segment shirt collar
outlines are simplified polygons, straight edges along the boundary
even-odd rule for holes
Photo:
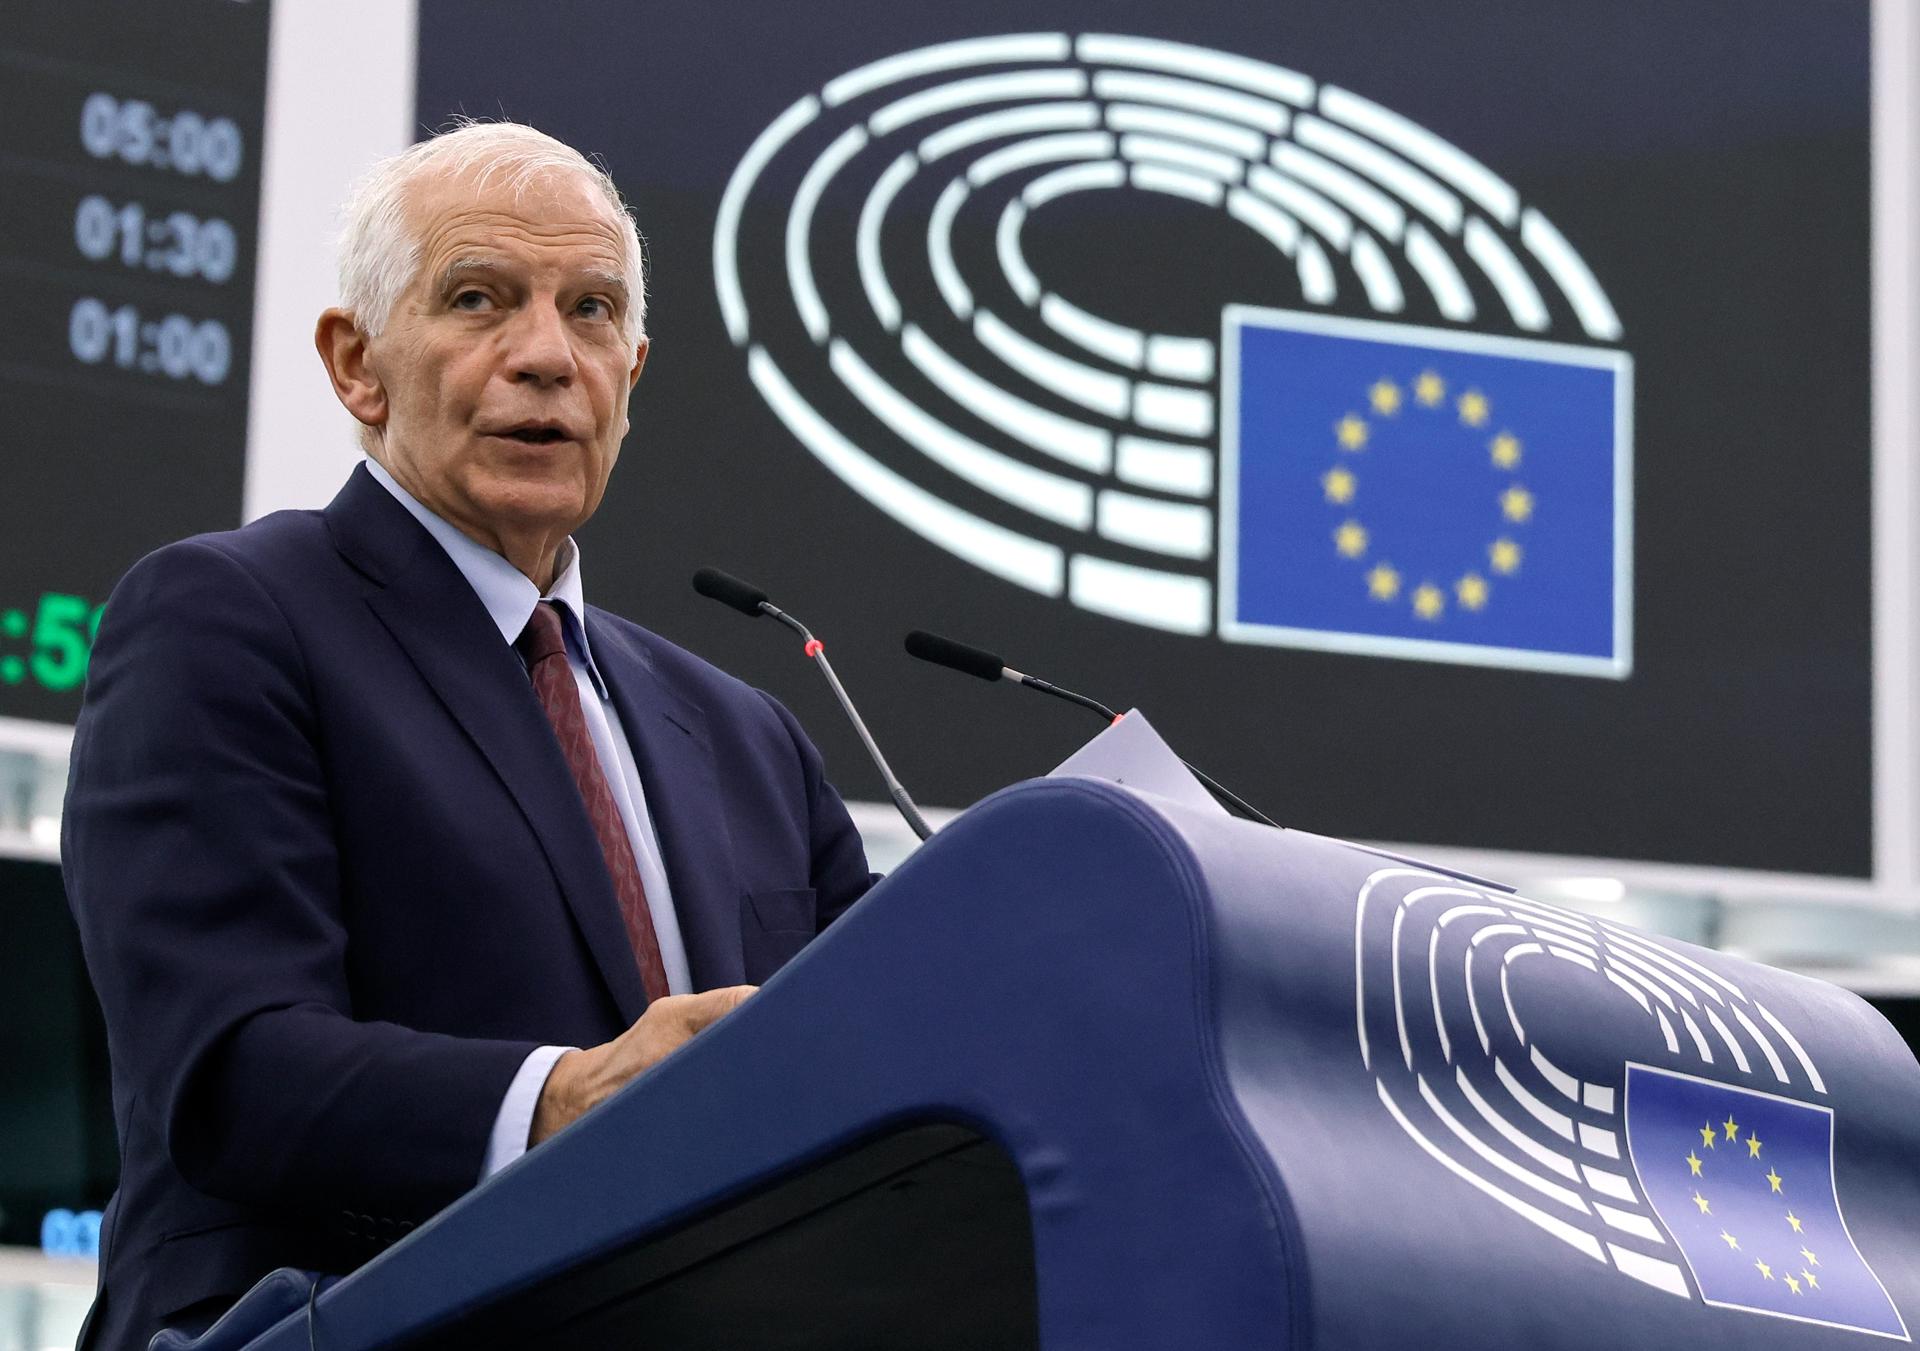
[[[365,464],[371,475],[430,533],[472,588],[506,643],[512,645],[524,630],[536,606],[543,598],[557,603],[570,650],[582,661],[602,700],[610,695],[593,659],[584,624],[585,608],[579,549],[570,536],[560,547],[556,579],[544,598],[534,584],[502,556],[486,548],[415,500],[380,463],[369,458]]]

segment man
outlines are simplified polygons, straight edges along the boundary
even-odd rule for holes
[[[870,884],[860,843],[813,747],[780,705],[643,629],[585,605],[575,530],[599,504],[628,426],[626,403],[646,359],[640,243],[613,183],[569,147],[524,127],[467,124],[379,166],[349,205],[342,247],[342,306],[320,317],[316,345],[370,456],[324,512],[290,512],[162,549],[131,570],[109,601],[75,738],[64,845],[67,885],[109,1031],[123,1179],[102,1229],[102,1285],[82,1346],[138,1347],[163,1325],[197,1331],[275,1266],[344,1272],[593,1106],[732,1008]]]

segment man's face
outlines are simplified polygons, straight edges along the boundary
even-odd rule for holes
[[[554,174],[517,191],[504,184],[477,190],[468,178],[430,179],[416,186],[408,214],[421,246],[419,271],[367,353],[368,366],[386,394],[381,459],[404,487],[436,514],[505,553],[508,540],[546,539],[553,548],[597,509],[628,427],[627,396],[644,362],[646,343],[629,347],[620,334],[632,298],[625,293],[621,228],[606,202],[577,176]]]

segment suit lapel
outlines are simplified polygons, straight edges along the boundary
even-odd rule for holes
[[[744,978],[739,887],[719,782],[703,714],[669,688],[641,642],[631,632],[590,613],[587,623],[595,660],[610,691],[640,773],[649,812],[659,840],[696,990],[740,983]]]
[[[368,604],[451,715],[490,764],[537,836],[567,905],[623,1018],[631,1024],[648,1002],[598,842],[561,749],[517,656],[504,643],[473,589],[427,533],[362,469],[327,511],[328,522],[344,554],[385,587],[368,597]]]

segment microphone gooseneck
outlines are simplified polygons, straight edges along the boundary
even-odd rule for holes
[[[1030,688],[1074,704],[1100,715],[1110,724],[1119,721],[1123,715],[1111,708],[1090,697],[1060,687],[1039,678],[1023,674],[1018,677],[1018,683]],[[1188,763],[1187,768],[1205,781],[1204,776]]]
[[[763,590],[714,568],[702,568],[693,575],[694,591],[751,617],[763,615],[773,618],[801,638],[805,655],[815,662],[884,781],[891,800],[921,841],[929,838],[933,831],[891,768],[826,657],[823,645],[802,622],[773,604]]]
[[[995,654],[927,631],[916,630],[909,633],[904,644],[910,656],[990,681],[1007,680],[1076,705],[1100,716],[1110,725],[1121,720],[1122,714],[1094,699],[1009,667]],[[1191,763],[1182,758],[1181,763],[1209,793],[1227,809],[1249,820],[1282,829],[1278,824]]]

